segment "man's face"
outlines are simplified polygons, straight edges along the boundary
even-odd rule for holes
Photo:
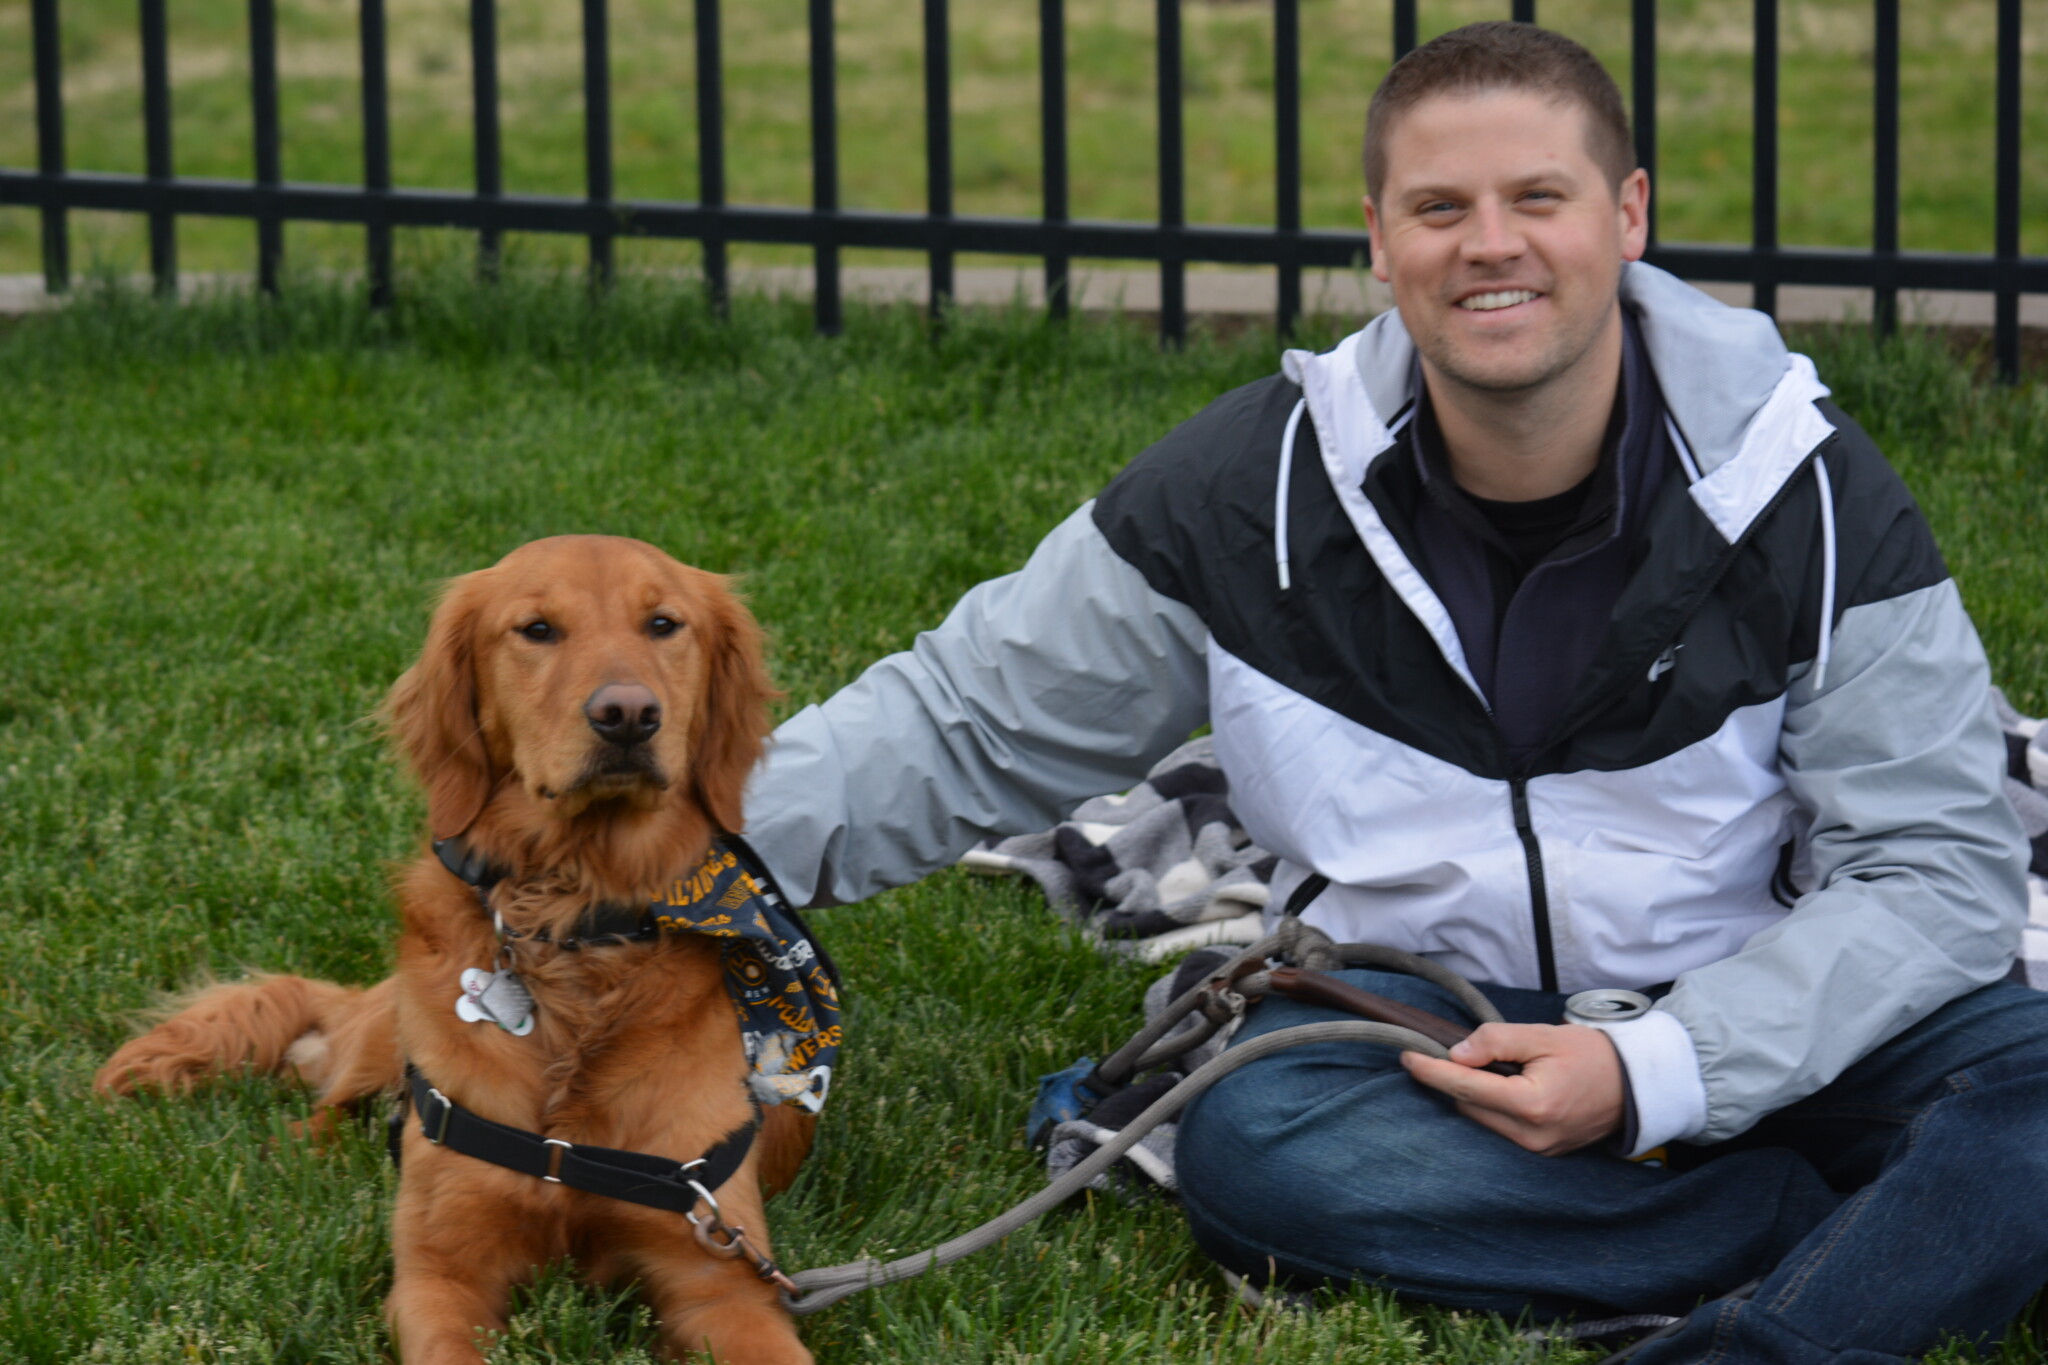
[[[1457,385],[1504,395],[1538,390],[1585,366],[1607,327],[1619,325],[1616,306],[1621,265],[1640,257],[1646,244],[1648,185],[1643,171],[1632,172],[1617,193],[1588,151],[1583,107],[1525,91],[1501,90],[1428,98],[1408,111],[1387,137],[1385,182],[1365,206],[1376,277],[1391,284],[1404,323],[1427,364]]]

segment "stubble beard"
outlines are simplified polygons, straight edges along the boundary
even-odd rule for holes
[[[1618,298],[1584,325],[1565,334],[1554,333],[1539,353],[1523,360],[1489,364],[1483,357],[1468,355],[1465,348],[1449,340],[1442,329],[1427,339],[1416,337],[1415,342],[1424,359],[1445,379],[1464,390],[1494,398],[1507,399],[1539,391],[1578,365],[1595,348],[1613,311],[1619,306]]]

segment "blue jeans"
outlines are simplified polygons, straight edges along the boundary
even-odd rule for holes
[[[1867,1057],[1817,1094],[1779,1111],[1736,1139],[1703,1149],[1674,1143],[1669,1168],[1631,1163],[1596,1147],[1553,1159],[1534,1155],[1457,1114],[1448,1099],[1411,1081],[1388,1047],[1324,1044],[1283,1051],[1226,1078],[1188,1108],[1175,1143],[1179,1184],[1196,1241],[1217,1261],[1262,1282],[1370,1281],[1429,1302],[1540,1320],[1653,1312],[1677,1315],[1763,1276],[1752,1300],[1717,1304],[1693,1316],[1678,1335],[1643,1348],[1636,1365],[1688,1362],[1893,1362],[1930,1348],[1945,1334],[1975,1340],[1998,1334],[2048,1278],[2048,994],[2001,982],[1955,1001]],[[1354,984],[1455,1019],[1465,1016],[1448,992],[1400,973],[1342,972]],[[1488,986],[1485,991],[1511,1023],[1558,1023],[1563,996]],[[1344,1015],[1270,996],[1252,1012],[1243,1036]]]

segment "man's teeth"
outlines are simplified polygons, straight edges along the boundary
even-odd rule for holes
[[[1534,291],[1517,290],[1492,292],[1471,297],[1460,301],[1458,307],[1472,311],[1489,311],[1503,308],[1534,300],[1538,295]]]

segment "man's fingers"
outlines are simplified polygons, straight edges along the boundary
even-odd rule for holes
[[[1481,1026],[1451,1049],[1452,1060],[1468,1067],[1481,1067],[1496,1061],[1527,1062],[1548,1052],[1547,1027],[1490,1023]]]
[[[1510,1106],[1519,1089],[1526,1088],[1526,1082],[1519,1078],[1502,1077],[1456,1061],[1446,1061],[1414,1052],[1403,1052],[1402,1060],[1412,1076],[1420,1082],[1461,1102],[1497,1109]]]

